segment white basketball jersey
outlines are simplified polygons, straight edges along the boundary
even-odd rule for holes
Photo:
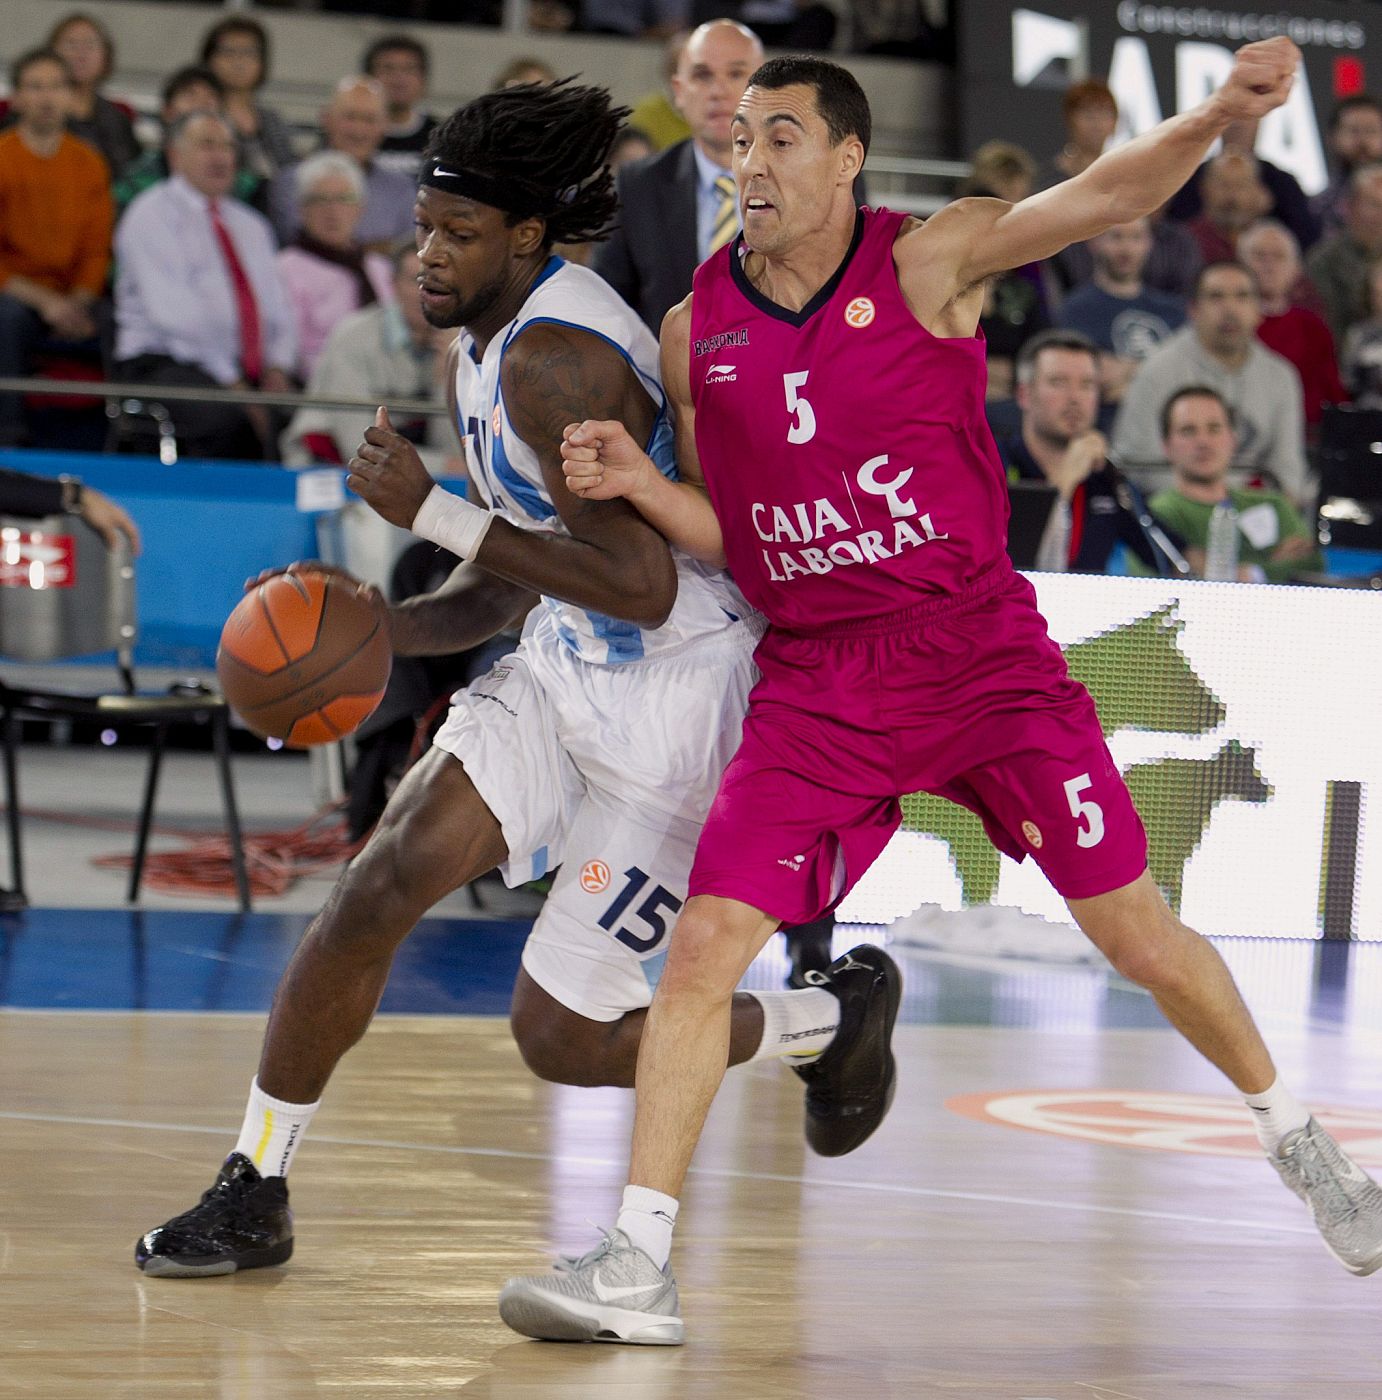
[[[507,348],[527,326],[546,323],[569,326],[598,336],[623,354],[659,409],[646,451],[667,478],[676,479],[672,428],[658,371],[658,346],[651,333],[626,303],[597,274],[552,255],[513,322],[493,337],[477,364],[471,335],[460,336],[456,385],[460,430],[465,437],[470,474],[496,513],[523,529],[568,533],[549,496],[537,455],[513,430],[501,390],[501,364]],[[563,644],[587,662],[621,665],[648,657],[725,628],[752,611],[728,576],[673,549],[679,590],[671,616],[659,629],[649,629],[545,596],[545,615],[536,626],[553,629]]]

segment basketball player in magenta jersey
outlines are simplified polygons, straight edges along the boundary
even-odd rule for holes
[[[1070,678],[1025,582],[1006,561],[1004,474],[984,418],[984,341],[976,335],[985,279],[1150,213],[1181,186],[1231,120],[1257,118],[1286,101],[1299,52],[1281,37],[1241,48],[1229,78],[1207,101],[1103,157],[1081,175],[1013,206],[995,199],[962,199],[923,223],[884,209],[856,211],[849,195],[870,141],[868,101],[847,71],[819,59],[773,59],[756,72],[734,118],[734,163],[745,232],[699,268],[690,298],[670,313],[662,329],[663,374],[677,413],[678,483],[658,474],[617,422],[586,422],[566,429],[567,484],[585,498],[622,495],[694,558],[727,566],[748,598],[770,618],[742,739],[713,804],[640,1050],[630,1181],[615,1228],[586,1258],[552,1276],[512,1280],[501,1296],[501,1315],[532,1336],[670,1343],[683,1336],[668,1257],[678,1194],[726,1061],[731,991],[774,928],[829,908],[864,874],[900,823],[899,795],[925,788],[974,809],[1001,851],[1038,861],[1086,933],[1122,975],[1149,989],[1170,1021],[1244,1093],[1273,1166],[1309,1205],[1330,1249],[1356,1274],[1382,1265],[1382,1194],[1287,1092],[1219,954],[1171,913],[1147,871],[1145,837],[1086,692]]]

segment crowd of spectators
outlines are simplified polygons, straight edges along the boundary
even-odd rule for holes
[[[990,420],[1011,482],[1045,482],[1053,491],[1052,512],[1038,550],[1040,567],[1093,572],[1115,568],[1168,573],[1188,562],[1194,573],[1205,568],[1204,531],[1216,503],[1236,513],[1238,577],[1279,580],[1322,567],[1310,528],[1319,483],[1310,463],[1321,424],[1333,405],[1382,410],[1382,101],[1360,92],[1339,101],[1327,126],[1332,168],[1329,186],[1311,200],[1291,174],[1258,155],[1256,123],[1237,123],[1189,181],[1153,217],[1110,230],[1049,260],[1008,273],[987,287],[982,325],[988,343]],[[1116,130],[1119,112],[1111,90],[1096,78],[1072,83],[1064,98],[1067,143],[1047,161],[1009,142],[992,142],[973,153],[971,177],[957,194],[1019,199],[1031,188],[1076,176],[1100,156]],[[1147,534],[1149,523],[1171,543],[1170,555]]]
[[[269,34],[252,16],[234,15],[210,26],[191,61],[171,72],[161,89],[156,136],[146,148],[136,139],[135,109],[103,92],[116,58],[113,37],[98,18],[80,11],[61,18],[42,44],[11,64],[9,97],[0,111],[0,374],[98,378],[103,374],[142,384],[292,391],[314,382],[334,331],[364,310],[390,311],[373,332],[387,342],[394,360],[425,358],[427,372],[354,383],[350,393],[416,390],[440,397],[430,336],[422,347],[397,308],[401,247],[411,247],[416,172],[437,118],[426,108],[429,51],[411,35],[390,34],[368,45],[355,73],[342,77],[321,113],[317,137],[295,131],[260,95],[272,68]],[[178,402],[168,409],[184,454],[279,459],[282,421],[268,412],[213,403]],[[0,394],[0,446],[33,441],[31,414],[20,394]],[[556,75],[529,62],[507,81],[551,81]]]
[[[0,140],[0,373],[17,376],[66,357],[89,357],[122,379],[155,386],[306,388],[324,397],[401,395],[441,401],[440,346],[416,313],[411,228],[416,172],[438,117],[428,107],[429,50],[402,32],[374,40],[333,90],[310,142],[261,99],[273,58],[266,29],[242,13],[218,21],[161,90],[157,140],[141,149],[131,109],[104,90],[115,60],[114,40],[96,17],[76,12],[59,19],[44,45],[15,61]],[[1231,126],[1218,149],[1161,211],[991,280],[983,304],[991,419],[1013,481],[1048,481],[1057,501],[1040,553],[1046,565],[1086,571],[1117,567],[1121,544],[1141,567],[1164,569],[1168,559],[1148,543],[1145,516],[1179,488],[1165,406],[1189,390],[1210,392],[1182,412],[1203,416],[1218,402],[1229,419],[1228,487],[1272,490],[1301,510],[1313,506],[1309,446],[1331,404],[1382,405],[1382,101],[1361,93],[1339,101],[1329,123],[1330,184],[1310,200],[1292,175],[1259,155],[1255,123]],[[800,48],[831,46],[847,31],[859,50],[920,53],[935,41],[924,4],[853,5],[845,31],[839,5],[798,0],[577,0],[534,10],[541,25],[666,40],[665,87],[638,102],[615,155],[622,219],[607,243],[559,251],[593,265],[657,331],[664,312],[688,293],[694,266],[738,232],[728,121],[767,40]],[[1052,153],[994,140],[978,150],[956,194],[1015,201],[1086,170],[1114,140],[1120,113],[1108,84],[1086,77],[1064,93],[1065,144]],[[347,457],[352,433],[330,412],[301,411],[290,425],[262,410],[181,402],[170,409],[184,452],[324,463]],[[494,87],[558,79],[541,59],[518,56],[492,79]],[[26,440],[25,406],[17,395],[0,395],[0,445]],[[444,455],[437,420],[412,425],[420,442]]]

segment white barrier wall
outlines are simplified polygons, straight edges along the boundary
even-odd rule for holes
[[[1039,601],[1074,673],[1094,695],[1114,758],[1123,772],[1148,830],[1153,873],[1187,922],[1205,934],[1271,937],[1349,937],[1382,941],[1382,819],[1368,824],[1368,804],[1382,793],[1382,595],[1363,591],[1037,574]],[[843,921],[883,924],[929,902],[953,909],[988,901],[1062,920],[1066,908],[1034,864],[997,856],[972,814],[932,797],[905,800],[904,828],[838,912]]]

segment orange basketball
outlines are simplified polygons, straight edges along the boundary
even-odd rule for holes
[[[297,748],[332,742],[356,730],[380,703],[390,674],[392,658],[389,632],[382,608],[347,579],[314,569],[274,576],[247,593],[224,624],[217,655],[217,672],[224,696],[253,732]]]

